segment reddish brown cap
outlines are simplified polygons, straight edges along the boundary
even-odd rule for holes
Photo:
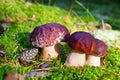
[[[94,37],[90,34],[86,32],[76,32],[74,33],[70,36],[70,37],[68,41],[68,44],[72,49],[84,52],[85,53],[89,54],[94,52],[96,48],[96,43]]]
[[[94,39],[96,40],[96,47],[95,54],[96,52],[99,57],[104,57],[107,53],[108,46],[102,41],[98,39]]]
[[[42,47],[40,48],[54,45],[57,43],[61,41],[66,41],[70,35],[69,30],[68,32],[67,28],[64,28],[66,27],[62,25],[57,23],[49,23],[47,24],[41,25],[36,27],[32,32],[30,35],[30,40],[31,44],[35,47]]]

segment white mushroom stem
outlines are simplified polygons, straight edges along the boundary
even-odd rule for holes
[[[76,67],[80,66],[84,66],[86,61],[86,57],[85,54],[82,53],[78,51],[74,51],[74,49],[68,56],[65,63],[67,67],[68,66],[76,66]]]
[[[92,55],[87,55],[86,65],[95,66],[100,66],[100,57]]]
[[[58,52],[58,46],[54,45],[55,46],[51,46],[42,48],[42,54],[41,55],[43,59],[53,59],[58,57],[59,53],[58,54],[59,50]]]

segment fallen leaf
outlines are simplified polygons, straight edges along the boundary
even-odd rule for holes
[[[20,74],[18,74],[13,71],[9,71],[9,73],[8,71],[4,79],[5,80],[25,80],[25,76]]]

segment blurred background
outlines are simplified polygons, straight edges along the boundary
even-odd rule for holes
[[[117,29],[120,30],[120,26],[119,28],[120,22],[120,18],[119,13],[120,15],[120,9],[119,11],[120,7],[119,3],[120,1],[118,0],[110,0],[112,1],[106,0],[98,0],[100,1],[96,0],[1,0],[0,3],[0,12],[1,10],[0,17],[1,15],[0,21],[1,21],[5,20],[9,18],[10,19],[11,17],[11,21],[13,18],[13,22],[14,21],[19,19],[16,19],[17,17],[21,19],[22,20],[23,18],[23,21],[26,17],[30,17],[32,15],[28,12],[26,12],[27,10],[26,6],[29,6],[30,4],[34,4],[38,5],[39,4],[47,6],[51,6],[58,7],[67,11],[71,14],[70,15],[78,16],[82,18],[84,18],[83,21],[87,17],[92,18],[88,20],[86,19],[87,22],[89,22],[93,20],[93,21],[98,20],[96,21],[101,22],[101,20],[105,20],[103,21],[110,23],[113,27],[113,29]],[[37,13],[38,12],[34,12],[34,14],[36,13],[37,16]],[[41,11],[39,10],[35,9],[37,10],[35,11]],[[25,7],[25,3],[27,3],[26,5]],[[33,10],[29,8],[31,11]],[[43,9],[46,10],[48,9]],[[50,11],[49,9],[48,11]],[[33,12],[32,13],[33,15]]]

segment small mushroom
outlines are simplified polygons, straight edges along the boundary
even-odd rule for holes
[[[73,49],[69,55],[68,56],[66,60],[66,63],[64,63],[68,66],[84,66],[86,61],[86,53],[93,53],[95,51],[96,47],[96,43],[94,37],[90,34],[86,32],[77,32],[73,33],[70,37],[68,41],[68,45]]]
[[[0,56],[6,55],[8,52],[6,50],[2,49],[0,49]]]
[[[107,23],[104,23],[100,25],[100,30],[112,30],[112,26],[111,25]]]
[[[102,25],[101,23],[100,28],[102,30],[112,30],[112,26],[110,24],[106,23],[105,24],[103,19],[102,21]]]
[[[10,23],[6,23],[2,21],[0,23],[0,35],[10,27]]]
[[[88,55],[87,58],[86,65],[97,66],[101,66],[100,63],[100,58],[105,56],[107,53],[108,46],[102,41],[98,39],[94,39],[96,40],[96,49],[94,53]]]
[[[68,41],[67,40],[70,35],[69,32],[66,27],[62,25],[57,23],[50,23],[46,24],[43,25],[39,26],[38,26],[34,29],[30,35],[30,41],[33,46],[38,48],[42,48],[42,50],[41,57],[45,59],[50,59],[57,58],[59,54],[58,44],[57,43],[61,41],[66,42],[64,41]]]

